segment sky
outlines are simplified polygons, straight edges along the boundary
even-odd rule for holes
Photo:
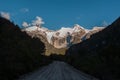
[[[78,24],[84,27],[85,28],[91,28],[95,26],[102,26],[108,24],[110,24],[116,19],[120,16],[120,0],[0,0],[0,13],[5,14],[5,16],[16,24],[18,24],[21,28],[23,23],[24,22],[31,23],[34,19],[35,21],[36,16],[39,16],[40,18],[44,23],[45,24],[41,25],[49,29],[56,30],[61,28],[62,27],[72,27],[75,25],[73,24]]]

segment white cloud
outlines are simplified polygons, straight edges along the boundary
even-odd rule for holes
[[[30,24],[24,21],[22,24],[22,25],[24,28],[32,26],[36,26],[41,27],[42,23],[43,25],[44,23],[41,17],[37,16],[36,15],[36,19],[31,21],[33,22],[31,23]]]
[[[10,20],[10,14],[7,12],[0,12],[0,16],[8,20]]]
[[[80,17],[76,17],[77,20],[80,20]]]
[[[43,22],[41,17],[37,16],[36,15],[36,20],[34,20],[32,21],[32,25],[39,26],[39,27],[43,24],[45,23]]]
[[[22,8],[20,11],[20,12],[25,13],[29,12],[29,9],[27,8]]]
[[[26,22],[23,22],[22,26],[26,28],[27,27],[30,25]]]
[[[102,26],[106,27],[106,26],[110,25],[105,21],[103,21]]]

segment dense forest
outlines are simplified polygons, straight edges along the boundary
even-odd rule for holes
[[[32,38],[25,33],[26,32],[21,32],[21,31],[18,26],[13,23],[10,21],[0,17],[0,80],[13,80],[19,77],[20,76],[32,71],[33,71],[41,67],[50,63],[55,60],[64,61],[72,65],[79,70],[87,73],[100,79],[101,80],[120,80],[120,75],[119,77],[120,71],[120,18],[119,18],[105,29],[93,35],[88,39],[78,44],[73,45],[66,51],[66,55],[55,55],[55,54],[48,57],[40,54],[43,54],[45,51],[45,47],[43,42],[41,42],[41,40],[36,38]]]
[[[18,26],[8,20],[5,19],[0,17],[0,80],[12,80],[19,77],[20,75],[33,71],[42,66],[45,65],[51,61],[49,60],[48,59],[48,58],[40,54],[44,53],[45,49],[44,43],[42,43],[39,39],[35,38],[32,38],[25,33],[26,32],[21,32],[21,31]]]
[[[119,77],[120,71],[120,16],[117,20],[103,30],[97,33],[92,35],[91,38],[88,39],[82,42],[83,43],[76,44],[72,46],[66,51],[66,55],[68,56],[68,62],[72,65],[78,69],[90,74],[97,77],[98,78],[102,80],[120,80],[120,75]]]

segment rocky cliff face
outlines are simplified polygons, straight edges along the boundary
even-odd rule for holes
[[[37,37],[41,39],[46,45],[50,45],[54,47],[55,48],[59,49],[68,47],[72,45],[73,44],[79,43],[83,40],[90,38],[91,35],[97,32],[98,32],[104,28],[102,27],[95,27],[91,30],[84,29],[84,28],[77,24],[72,28],[66,28],[62,27],[60,30],[54,31],[46,29],[46,28],[34,26],[23,29],[23,31],[25,31],[32,37]]]

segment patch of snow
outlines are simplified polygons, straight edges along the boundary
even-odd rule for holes
[[[92,30],[97,30],[106,28],[104,27],[99,27],[95,26],[95,28],[94,26]]]
[[[86,34],[87,33],[91,31],[90,29],[85,29]]]
[[[79,25],[80,24],[75,24],[74,27],[83,29],[85,28]]]
[[[38,27],[36,26],[31,26],[33,27],[29,27],[25,28],[25,31],[33,31],[37,30]]]
[[[42,28],[38,28],[38,31],[42,31],[43,32],[48,31],[46,29]]]
[[[73,28],[74,33],[75,32],[78,32],[82,30],[83,30],[85,29],[81,26],[77,24],[75,24]]]
[[[62,27],[61,29],[57,31],[57,32],[61,33],[59,35],[59,37],[65,37],[69,31],[70,35],[71,34],[73,33],[73,29],[72,28],[68,28]]]
[[[52,36],[56,33],[54,32],[46,32],[47,36],[46,37],[49,43],[51,43],[51,40]]]
[[[42,28],[35,26],[32,26],[25,28],[25,31],[35,31],[36,30],[44,32],[49,30],[48,29],[43,27]]]

